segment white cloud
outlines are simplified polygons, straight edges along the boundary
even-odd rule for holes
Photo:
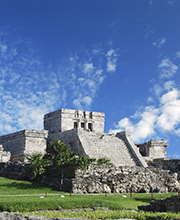
[[[164,38],[161,38],[151,44],[154,44],[152,45],[158,48],[160,48],[165,44],[166,40],[165,36]]]
[[[7,51],[7,45],[3,44],[0,43],[0,53],[3,54]]]
[[[117,57],[118,56],[114,49],[112,49],[108,51],[106,55],[107,57],[108,62],[107,63],[107,72],[112,72],[116,71],[116,67]]]
[[[174,4],[174,0],[170,0],[169,2],[168,0],[168,4],[173,5]]]
[[[178,70],[178,66],[177,66],[171,62],[168,58],[166,58],[162,60],[158,67],[160,72],[160,78],[169,78],[173,76],[177,71]]]
[[[131,136],[133,140],[133,141],[138,142],[143,139],[147,138],[149,136],[154,134],[154,126],[157,119],[158,109],[154,109],[153,107],[149,106],[147,107],[146,107],[144,112],[143,113],[139,112],[139,117],[141,117],[141,120],[137,123],[135,124],[127,118],[125,118],[119,121],[117,126],[115,130],[111,130],[108,132],[113,133],[115,133],[119,131],[126,130],[132,131],[131,132]],[[136,118],[137,116],[137,111],[136,113]]]
[[[163,95],[160,102],[163,104],[163,105],[172,101],[174,101],[178,98],[179,94],[178,90],[174,89],[173,90]]]
[[[180,99],[178,99],[179,97],[179,91],[175,89],[173,89],[173,90],[169,92],[162,96],[161,101],[162,106],[161,107],[161,115],[158,117],[157,124],[161,129],[168,131],[174,130],[176,125],[180,123]]]
[[[93,49],[92,52],[93,55],[99,55],[97,56],[102,55],[104,54],[104,53],[102,49],[102,47],[101,49],[98,45],[98,48]]]
[[[3,134],[27,128],[28,129],[42,129],[43,114],[54,109],[57,105],[61,104],[64,97],[62,97],[63,89],[60,83],[57,79],[57,77],[51,77],[51,73],[43,71],[42,64],[36,53],[33,49],[33,45],[29,41],[23,40],[16,40],[16,36],[14,36],[14,42],[12,41],[8,44],[8,40],[9,35],[5,34],[7,35],[2,37],[6,38],[7,48],[3,47],[3,54],[0,58],[1,67],[0,68],[0,101],[1,99],[0,108],[1,120],[0,125],[1,129],[0,134]],[[18,49],[23,47],[23,50]],[[1,34],[0,39],[1,43],[1,41]],[[2,53],[2,46],[1,51]]]
[[[180,58],[180,51],[178,52],[176,52],[177,59],[178,58]]]
[[[154,136],[158,136],[158,134],[162,134],[164,132],[171,132],[179,136],[180,136],[180,127],[179,129],[180,121],[180,91],[174,88],[175,83],[176,82],[172,81],[165,82],[163,87],[156,87],[155,89],[159,99],[158,107],[156,108],[152,106],[146,106],[142,112],[138,111],[133,115],[128,118],[121,119],[115,127],[116,128],[109,131],[111,133],[115,133],[119,131],[126,130],[131,131],[131,136],[134,142],[138,142],[146,140],[146,139]],[[155,103],[153,97],[150,97],[148,101],[153,103]],[[161,65],[166,67],[166,61]],[[137,121],[138,118],[140,118],[138,122]]]
[[[96,72],[97,75],[101,75],[103,71],[102,69],[98,69]]]
[[[154,101],[153,97],[148,97],[147,100],[148,103],[153,103]]]
[[[175,133],[177,135],[180,137],[180,128],[176,130]]]
[[[30,40],[25,39],[21,39],[17,36],[13,34],[13,42],[11,36],[6,33],[5,35],[1,34],[0,39],[0,109],[1,118],[0,125],[0,135],[11,132],[23,129],[43,129],[43,115],[48,112],[68,106],[79,109],[90,109],[97,92],[106,77],[107,72],[102,70],[105,63],[107,66],[107,71],[112,72],[116,70],[117,55],[116,50],[111,49],[106,54],[99,44],[92,50],[81,50],[77,51],[57,66],[50,64],[43,64],[41,59],[40,59],[34,46]],[[2,42],[1,38],[6,39],[6,43]]]
[[[83,66],[83,71],[85,74],[89,74],[93,71],[94,67],[93,68],[93,63],[85,63]]]
[[[108,51],[106,55],[106,56],[110,57],[115,53],[114,49],[112,49]]]
[[[93,100],[92,99],[90,96],[84,96],[80,95],[78,98],[73,101],[73,103],[76,109],[84,110],[85,107],[85,109],[90,105],[91,105]]]
[[[163,92],[163,89],[159,84],[155,84],[153,88],[154,93],[158,96]]]
[[[170,80],[170,81],[165,82],[164,85],[164,89],[169,91],[170,90],[174,88],[175,84],[175,82]]]

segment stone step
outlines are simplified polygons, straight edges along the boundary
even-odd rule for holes
[[[111,159],[111,162],[119,166],[129,165],[130,166],[136,166],[137,161],[136,160],[122,139],[118,138],[113,135],[109,134],[98,134],[93,132],[89,132],[88,135],[83,135],[83,130],[79,135],[81,141],[83,146],[87,146],[85,147],[86,151],[86,154],[91,157],[99,158],[104,157]]]

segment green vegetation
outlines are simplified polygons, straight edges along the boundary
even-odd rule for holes
[[[100,219],[109,219],[130,218],[146,220],[152,220],[156,219],[163,220],[173,218],[180,218],[180,213],[177,214],[173,213],[160,213],[132,212],[127,210],[138,210],[138,206],[141,205],[148,204],[152,199],[156,200],[169,197],[176,193],[162,194],[153,194],[153,199],[151,194],[131,194],[126,194],[126,198],[122,197],[122,194],[117,194],[81,195],[77,195],[61,192],[51,187],[49,187],[40,183],[18,180],[13,180],[0,177],[0,211],[18,212],[26,216],[34,215],[45,216],[51,218],[77,218]],[[27,157],[29,164],[26,169],[31,179],[38,179],[41,175],[45,173],[47,167],[54,166],[60,168],[61,172],[63,173],[64,168],[77,169],[84,169],[96,159],[94,159],[85,157],[71,151],[70,148],[61,141],[57,140],[49,145],[46,150],[46,154],[44,155],[37,153]],[[93,211],[68,211],[58,212],[59,207],[66,209],[77,209],[99,207],[106,207],[110,210],[106,211],[99,210]],[[105,158],[100,158],[97,162],[97,164],[109,164],[109,160]],[[62,195],[66,196],[63,198],[60,196]]]
[[[54,140],[56,141],[52,141],[47,147],[45,156],[40,153],[35,153],[31,155],[26,157],[29,163],[27,164],[25,168],[25,172],[28,174],[30,179],[38,179],[46,172],[46,168],[51,166],[60,168],[62,174],[63,174],[63,170],[68,168],[73,170],[80,169],[85,169],[87,168],[89,164],[90,164],[97,159],[91,158],[89,158],[82,155],[78,155],[77,153],[70,150],[69,146],[63,143],[63,141],[59,140]]]
[[[180,218],[180,214],[168,213],[149,213],[141,212],[137,213],[125,211],[130,209],[138,210],[138,205],[148,204],[152,199],[152,194],[132,194],[132,199],[130,194],[126,194],[127,198],[123,198],[121,194],[108,194],[106,197],[105,194],[97,195],[74,195],[73,193],[71,198],[70,195],[71,194],[58,191],[55,189],[39,183],[26,181],[14,180],[9,179],[0,177],[0,210],[4,211],[17,212],[22,214],[26,216],[29,215],[33,215],[46,216],[50,218],[65,217],[79,218],[102,219],[134,218],[139,219],[145,219],[149,220],[156,219],[161,219]],[[81,212],[80,211],[74,212],[67,212],[69,211],[61,212],[57,211],[58,207],[62,207],[64,209],[93,208],[91,207],[107,207],[110,211],[101,211],[101,210]],[[153,199],[158,199],[170,197],[172,193],[167,194],[153,194]],[[64,195],[66,197],[61,199],[60,195]],[[45,195],[47,191],[47,198]]]
[[[52,219],[57,218],[73,218],[92,219],[121,219],[126,218],[144,220],[168,220],[172,218],[180,218],[180,212],[179,214],[171,213],[156,213],[140,212],[136,213],[134,212],[122,211],[118,211],[110,210],[106,211],[96,210],[97,211],[75,212],[71,212],[65,211],[67,212],[51,211],[29,212],[20,212],[25,216],[33,216],[31,215],[38,216],[44,216],[48,217]]]
[[[45,154],[43,159],[47,159],[50,161],[50,165],[61,168],[62,169],[69,168],[74,170],[79,169],[86,169],[89,164],[90,164],[97,159],[91,158],[89,158],[82,155],[78,155],[77,153],[72,151],[69,146],[63,143],[63,141],[59,140],[54,140],[56,141],[52,141],[47,147],[46,150],[46,154]]]
[[[47,193],[60,194],[60,193],[61,192],[56,189],[43,184],[37,182],[33,182],[18,180],[14,180],[6,178],[0,177],[0,196],[3,195],[17,195],[34,194],[42,194],[44,195],[47,191]],[[4,197],[0,197],[0,201],[1,203],[1,199]]]
[[[35,153],[29,156],[26,156],[26,158],[29,164],[26,166],[25,167],[25,173],[26,171],[29,175],[30,180],[31,179],[34,179],[38,177],[39,176],[40,176],[45,173],[46,169],[45,168],[48,164],[48,160],[43,159],[43,155],[40,153]]]
[[[0,198],[0,208],[1,210],[13,212],[18,211],[27,211],[50,210],[57,210],[59,206],[65,209],[90,208],[95,207],[106,207],[111,210],[124,210],[133,209],[138,210],[138,205],[148,204],[152,200],[150,194],[134,194],[132,199],[128,193],[127,198],[121,197],[121,194],[111,195],[106,196],[102,194],[100,195],[73,195],[70,198],[70,194],[66,194],[64,199],[59,196],[61,195],[48,195],[48,193],[46,198],[43,192],[43,198],[39,197],[38,195],[34,196],[17,196],[9,197],[5,196]],[[168,197],[171,195],[169,193],[168,195],[162,194],[156,194],[153,199],[158,199]]]
[[[104,157],[100,158],[97,160],[97,165],[99,165],[104,164],[108,166],[108,165],[112,165],[112,163],[110,163],[110,159],[108,159]]]

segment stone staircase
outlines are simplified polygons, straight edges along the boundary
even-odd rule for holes
[[[134,154],[133,153],[130,147],[129,148],[126,142],[121,137],[117,137],[113,134],[108,134],[104,133],[99,134],[94,132],[91,132],[80,129],[78,129],[78,136],[86,154],[90,157],[95,158],[100,158],[105,157],[111,160],[111,162],[117,166],[141,166],[141,165]]]

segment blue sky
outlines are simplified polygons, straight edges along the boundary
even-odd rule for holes
[[[105,132],[115,132],[123,130],[130,130],[132,138],[135,143],[143,143],[152,139],[167,139],[169,144],[167,151],[170,158],[180,158],[180,42],[180,0],[174,0],[7,0],[0,0],[0,128],[0,135],[6,134],[24,129],[43,129],[43,114],[62,108],[66,108],[105,112],[106,117],[105,124]]]

